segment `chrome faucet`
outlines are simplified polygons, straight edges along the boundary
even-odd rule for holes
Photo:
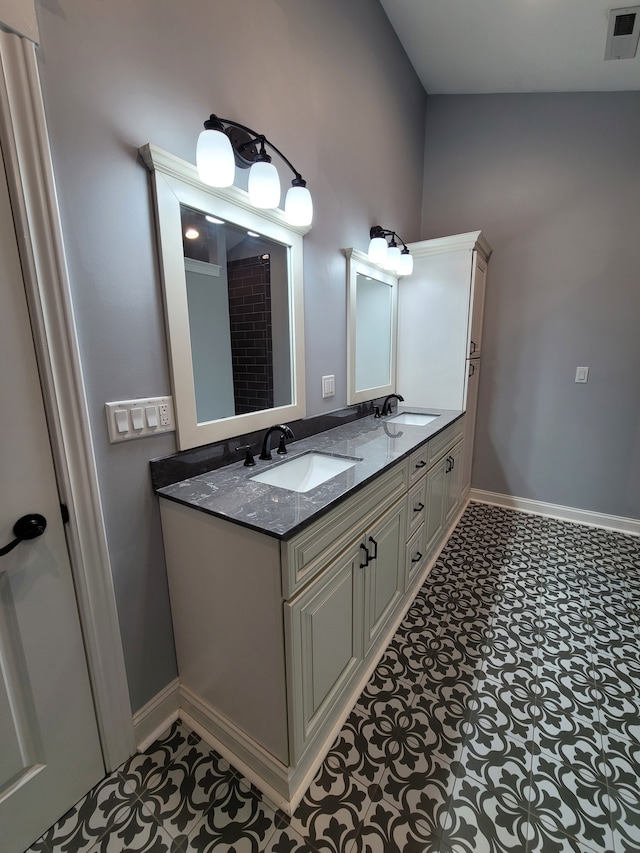
[[[400,402],[404,402],[404,398],[398,394],[391,394],[386,397],[384,401],[381,413],[382,417],[392,414],[391,401],[395,399]]]
[[[280,441],[277,454],[286,454],[285,438],[293,439],[294,435],[291,429],[286,425],[275,425],[268,428],[265,434],[259,459],[262,460],[272,460],[272,456],[270,444],[272,432],[280,431]]]

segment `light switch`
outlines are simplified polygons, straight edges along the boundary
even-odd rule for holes
[[[148,406],[145,408],[145,412],[147,423],[148,428],[156,428],[158,425],[158,409],[156,405],[152,406]]]
[[[115,443],[148,437],[152,437],[175,430],[175,425],[173,409],[173,402],[171,397],[149,397],[105,403],[105,408],[110,442]]]
[[[322,397],[325,398],[335,395],[335,376],[333,375],[322,376]]]
[[[575,383],[586,383],[588,380],[588,376],[589,368],[585,366],[578,366],[576,369]]]
[[[143,419],[143,413],[141,407],[132,407],[130,411],[132,426],[134,430],[142,430],[144,426]]]
[[[114,414],[117,432],[120,434],[128,432],[129,428],[128,413],[126,409],[119,409],[114,411]]]

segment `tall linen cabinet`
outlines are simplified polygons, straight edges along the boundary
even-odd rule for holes
[[[400,281],[398,292],[397,388],[404,398],[406,407],[461,409],[466,410],[463,459],[456,462],[462,465],[461,478],[462,496],[466,497],[470,489],[473,448],[482,350],[482,328],[488,261],[492,250],[481,231],[433,239],[408,244],[414,259],[414,273]]]

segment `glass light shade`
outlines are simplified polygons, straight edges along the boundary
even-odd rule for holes
[[[196,151],[196,163],[200,179],[205,184],[216,187],[228,187],[233,184],[235,176],[235,163],[233,151],[229,138],[222,131],[206,129],[199,134]]]
[[[276,167],[272,163],[265,161],[255,161],[250,169],[248,183],[248,191],[251,204],[255,207],[263,209],[269,209],[278,207],[281,195],[280,181]]]
[[[291,186],[287,192],[285,200],[285,215],[288,223],[292,225],[303,226],[307,226],[311,224],[313,216],[313,207],[311,195],[308,189],[302,186]]]
[[[384,264],[387,257],[388,248],[386,239],[383,237],[373,237],[370,242],[368,252],[368,258],[370,262],[378,264]]]
[[[401,255],[398,267],[398,276],[408,276],[412,274],[414,264],[412,255],[410,253],[406,253],[402,252]]]
[[[389,271],[397,272],[400,263],[401,253],[398,246],[389,246],[387,252],[387,256],[382,265]]]

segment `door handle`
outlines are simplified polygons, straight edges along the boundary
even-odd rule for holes
[[[366,556],[365,557],[365,562],[360,564],[360,568],[362,569],[368,566],[371,560],[371,557],[367,548],[362,542],[360,546],[364,551]]]
[[[476,343],[472,340],[470,342],[470,355],[474,355],[477,350],[477,346]]]
[[[421,552],[417,551],[416,556],[411,559],[412,564],[413,563],[417,563],[421,560],[423,556]]]
[[[28,514],[18,519],[13,528],[13,533],[16,538],[7,545],[0,549],[0,556],[4,556],[12,550],[21,542],[37,538],[44,533],[47,523],[44,516],[37,514]]]
[[[424,509],[424,505],[425,506],[423,502],[419,502],[418,505],[414,506],[413,511],[416,512],[420,512]]]
[[[475,373],[476,368],[474,363],[470,361],[469,366],[469,374],[468,372],[469,377],[472,377]]]

